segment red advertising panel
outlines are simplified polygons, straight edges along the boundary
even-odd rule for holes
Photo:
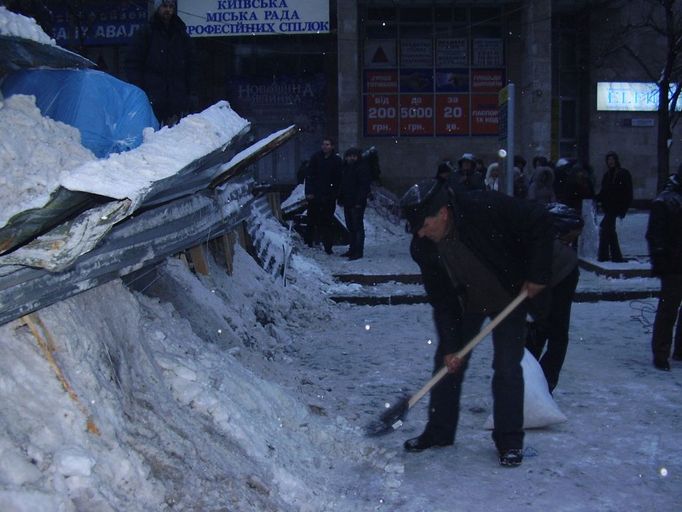
[[[505,73],[503,69],[473,69],[471,77],[472,82],[471,89],[473,93],[496,93],[505,86]]]
[[[436,135],[469,135],[469,114],[468,95],[463,94],[457,95],[436,95],[435,118]]]
[[[434,131],[433,124],[434,118],[433,99],[433,95],[429,94],[423,95],[400,95],[400,135],[415,136],[433,135]]]
[[[398,136],[398,95],[367,95],[365,98],[365,136]]]
[[[471,131],[472,135],[497,135],[499,130],[499,120],[498,99],[498,95],[484,95],[480,94],[471,96]]]
[[[387,93],[398,93],[398,74],[397,70],[365,70],[365,74],[364,91],[368,93],[384,94]]]

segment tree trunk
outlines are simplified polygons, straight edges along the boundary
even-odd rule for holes
[[[667,81],[659,85],[658,125],[657,136],[657,191],[659,192],[664,188],[669,176],[669,157],[670,151],[669,142],[671,141],[670,114],[668,107],[669,84]]]

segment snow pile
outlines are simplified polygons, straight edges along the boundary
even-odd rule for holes
[[[70,172],[62,173],[61,185],[70,190],[88,192],[118,199],[130,198],[135,202],[141,201],[144,194],[154,182],[173,175],[195,160],[224,147],[237,135],[249,127],[249,123],[232,110],[228,102],[221,101],[202,112],[185,117],[174,127],[165,127],[156,132],[147,128],[144,133],[144,143],[131,151],[115,154],[106,159],[89,162]]]
[[[147,293],[171,295],[177,306],[127,290],[120,282],[111,282],[38,312],[55,343],[55,359],[77,396],[77,402],[63,390],[29,330],[16,322],[0,327],[0,396],[4,405],[0,413],[0,510],[127,510],[196,509],[330,511],[360,509],[364,492],[385,492],[394,487],[403,467],[358,437],[357,427],[352,429],[343,418],[326,418],[327,411],[315,404],[304,404],[287,390],[254,374],[247,366],[262,367],[267,359],[286,360],[288,329],[285,316],[304,323],[321,312],[313,309],[314,298],[293,287],[286,289],[257,267],[250,257],[238,249],[234,279],[217,270],[199,280],[178,260],[168,260]],[[196,335],[190,320],[203,318],[189,307],[200,308],[213,335],[204,340]],[[353,474],[362,467],[375,469],[364,491],[356,489]],[[101,435],[86,432],[88,413]]]
[[[43,116],[37,107],[33,96],[15,95],[0,102],[0,167],[3,171],[0,175],[0,226],[5,225],[12,216],[22,211],[43,206],[49,201],[50,195],[59,185],[59,174],[63,171],[69,171],[86,162],[95,160],[95,156],[80,144],[80,132],[75,128]]]
[[[29,18],[9,11],[6,7],[0,5],[0,35],[17,37],[32,40],[41,43],[56,46],[56,41],[48,36],[36,22],[33,18]]]

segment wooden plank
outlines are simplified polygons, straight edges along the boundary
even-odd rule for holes
[[[281,201],[279,192],[269,192],[267,195],[268,201],[273,215],[279,222],[283,222],[283,216],[281,206]]]
[[[221,237],[225,259],[226,268],[228,275],[232,275],[234,268],[234,236],[231,232]]]
[[[63,388],[86,418],[86,430],[90,433],[96,435],[100,435],[100,431],[96,425],[92,416],[80,400],[74,389],[69,382],[57,361],[55,357],[56,345],[50,331],[41,320],[37,313],[32,313],[22,318],[23,323],[28,326],[35,338],[38,345]]]
[[[203,275],[209,275],[209,269],[204,250],[203,244],[200,244],[189,249],[189,252],[195,271]]]

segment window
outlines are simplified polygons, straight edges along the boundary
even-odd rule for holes
[[[497,93],[506,83],[506,63],[502,27],[501,10],[495,7],[473,8],[438,6],[439,7],[365,8],[361,15],[363,36],[363,84],[364,136],[416,137],[488,135],[497,135],[499,125],[497,101]]]

